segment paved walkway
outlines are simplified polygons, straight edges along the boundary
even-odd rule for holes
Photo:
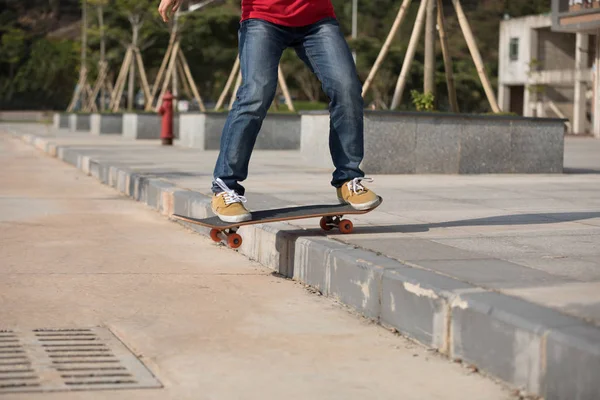
[[[109,327],[153,372],[165,388],[136,390],[100,390],[75,392],[2,394],[3,385],[13,382],[33,382],[16,378],[32,376],[32,372],[5,372],[19,367],[8,365],[7,345],[0,346],[0,398],[8,400],[141,399],[274,399],[461,399],[507,400],[513,398],[508,389],[353,314],[331,300],[308,292],[301,285],[272,275],[271,271],[237,253],[213,245],[211,240],[192,233],[143,206],[122,197],[68,165],[46,157],[25,144],[0,135],[0,233],[0,330],[11,329]],[[48,369],[39,376],[43,382],[53,375]],[[111,380],[109,372],[105,378],[96,375],[95,381]],[[71,361],[71,369],[83,367]]]
[[[356,234],[350,235],[329,234],[327,243],[339,242],[383,256],[420,270],[431,271],[475,288],[508,295],[542,306],[535,314],[541,314],[545,307],[582,321],[590,331],[591,348],[600,351],[600,334],[592,327],[600,325],[600,174],[595,173],[600,166],[600,145],[595,140],[575,138],[566,141],[566,175],[506,175],[438,176],[432,175],[376,176],[372,188],[384,197],[384,204],[376,211],[354,219]],[[16,125],[9,128],[16,132],[33,134],[97,161],[172,183],[182,188],[208,195],[216,152],[204,152],[181,147],[164,148],[154,142],[126,141],[116,137],[94,137],[81,133],[58,132],[43,126]],[[250,209],[335,201],[335,195],[329,185],[330,171],[305,166],[298,152],[263,152],[254,153],[246,186]],[[294,234],[305,237],[325,237],[317,228],[318,220],[289,222]],[[502,372],[491,371],[508,380]]]
[[[370,186],[386,200],[376,212],[355,218],[356,233],[350,236],[331,234],[333,238],[478,285],[510,293],[600,323],[600,174],[568,174],[564,175],[489,175],[467,176],[421,175],[390,175],[374,176],[375,183]],[[101,161],[105,161],[172,182],[178,186],[209,195],[212,171],[218,153],[212,151],[202,152],[187,148],[163,148],[154,142],[126,141],[119,138],[95,137],[79,133],[57,132],[42,126],[32,126],[26,130],[52,138],[53,142],[76,149]],[[250,209],[257,209],[335,201],[335,193],[329,185],[330,172],[305,166],[298,152],[258,151],[253,155],[249,178],[245,183]],[[600,146],[591,147],[599,141],[575,138],[567,146],[567,165],[578,165],[574,169],[593,170],[595,161],[600,159]],[[317,220],[302,220],[289,223],[316,232]]]

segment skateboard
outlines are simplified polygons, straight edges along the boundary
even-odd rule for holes
[[[173,217],[186,222],[211,228],[210,235],[211,239],[216,242],[225,242],[230,248],[237,248],[241,246],[242,242],[242,237],[237,233],[238,227],[249,225],[321,217],[320,222],[321,229],[325,231],[329,231],[336,228],[343,234],[350,234],[353,230],[353,223],[347,219],[343,219],[344,215],[352,215],[365,214],[375,209],[382,203],[383,199],[380,196],[380,201],[375,207],[365,210],[357,210],[346,204],[312,205],[253,211],[251,220],[235,223],[225,222],[216,216],[200,219],[174,214]]]

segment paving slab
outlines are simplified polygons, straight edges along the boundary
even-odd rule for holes
[[[569,326],[584,326],[592,332],[600,330],[596,302],[591,302],[564,288],[581,283],[596,284],[600,269],[600,232],[597,222],[600,204],[593,195],[600,184],[600,174],[588,172],[584,174],[439,176],[435,175],[376,176],[372,187],[387,200],[374,212],[355,218],[356,235],[325,234],[318,229],[317,220],[241,228],[240,233],[246,238],[240,252],[280,272],[312,285],[382,323],[386,323],[452,357],[460,357],[462,348],[480,368],[536,393],[553,394],[544,371],[530,362],[541,362],[547,343],[544,338],[548,334],[536,328],[538,323],[553,331],[555,325],[536,320],[536,312],[532,311],[530,323],[521,327],[518,307],[508,307],[513,300],[552,319],[567,318]],[[126,141],[103,137],[83,137],[41,126],[3,126],[4,130],[90,173],[105,183],[167,215],[177,208],[198,217],[207,215],[212,171],[217,153],[176,147],[162,147],[154,141]],[[329,183],[331,170],[305,166],[298,151],[258,151],[253,155],[247,187],[250,208],[276,207],[282,204],[305,204],[336,200]],[[510,344],[525,338],[528,346],[542,346],[525,361],[526,369],[516,359],[503,366],[494,355],[504,351],[502,343]],[[568,344],[562,347],[552,362],[568,361],[589,347]],[[600,388],[579,387],[572,383],[565,383],[574,397]],[[404,299],[402,308],[383,297],[382,287]],[[562,293],[560,303],[548,301],[552,294],[532,295],[545,288]],[[488,339],[501,326],[505,336],[494,348]],[[470,298],[466,293],[491,293],[501,297]],[[418,280],[410,279],[406,269],[422,272]],[[581,151],[581,147],[571,147],[567,138],[566,151]],[[442,276],[454,283],[431,283]],[[468,335],[456,336],[456,329],[470,330]],[[596,354],[588,353],[590,366],[595,364]],[[385,307],[378,311],[373,296]],[[496,319],[505,317],[503,325],[494,325]],[[568,260],[563,271],[557,260]],[[412,329],[411,314],[420,331]],[[556,333],[564,341],[569,333]],[[482,329],[468,329],[471,322]],[[567,161],[578,157],[569,154]]]

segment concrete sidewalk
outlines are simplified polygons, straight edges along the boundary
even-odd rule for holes
[[[379,328],[323,296],[316,296],[300,284],[274,276],[270,270],[171,222],[139,203],[135,203],[70,166],[45,156],[23,143],[1,135],[0,140],[0,162],[11,167],[0,169],[0,397],[4,400],[307,400],[396,400],[518,400],[509,389],[408,340]],[[44,328],[80,329],[98,327],[110,330],[147,368],[133,367],[111,343],[70,342],[54,334],[41,351],[38,340],[27,341],[27,331]],[[17,330],[30,364],[24,362],[7,336],[6,330]],[[105,349],[100,360],[88,351]],[[149,373],[159,382],[148,381]],[[142,368],[147,378],[139,376]]]
[[[596,373],[600,368],[600,175],[596,174],[592,147],[598,143],[575,138],[567,142],[567,172],[589,172],[585,174],[544,175],[408,176],[376,176],[372,187],[387,200],[377,211],[352,219],[356,227],[354,235],[322,234],[315,219],[243,228],[244,244],[240,251],[251,258],[307,284],[357,309],[362,313],[454,358],[463,359],[510,383],[551,399],[599,398],[600,386]],[[156,208],[167,215],[174,212],[200,217],[207,215],[209,189],[216,152],[202,152],[186,148],[162,148],[158,144],[59,132],[40,125],[5,125],[1,128],[72,164],[130,196]],[[247,195],[251,209],[336,200],[329,183],[331,172],[304,166],[297,152],[256,152],[252,161]],[[592,164],[585,163],[574,153],[583,151]],[[581,162],[568,168],[572,159]]]

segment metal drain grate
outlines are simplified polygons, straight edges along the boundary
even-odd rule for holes
[[[40,329],[25,331],[0,330],[0,394],[14,392],[92,390],[109,389],[158,388],[163,387],[147,368],[127,348],[124,344],[107,329],[98,327],[83,329]]]

